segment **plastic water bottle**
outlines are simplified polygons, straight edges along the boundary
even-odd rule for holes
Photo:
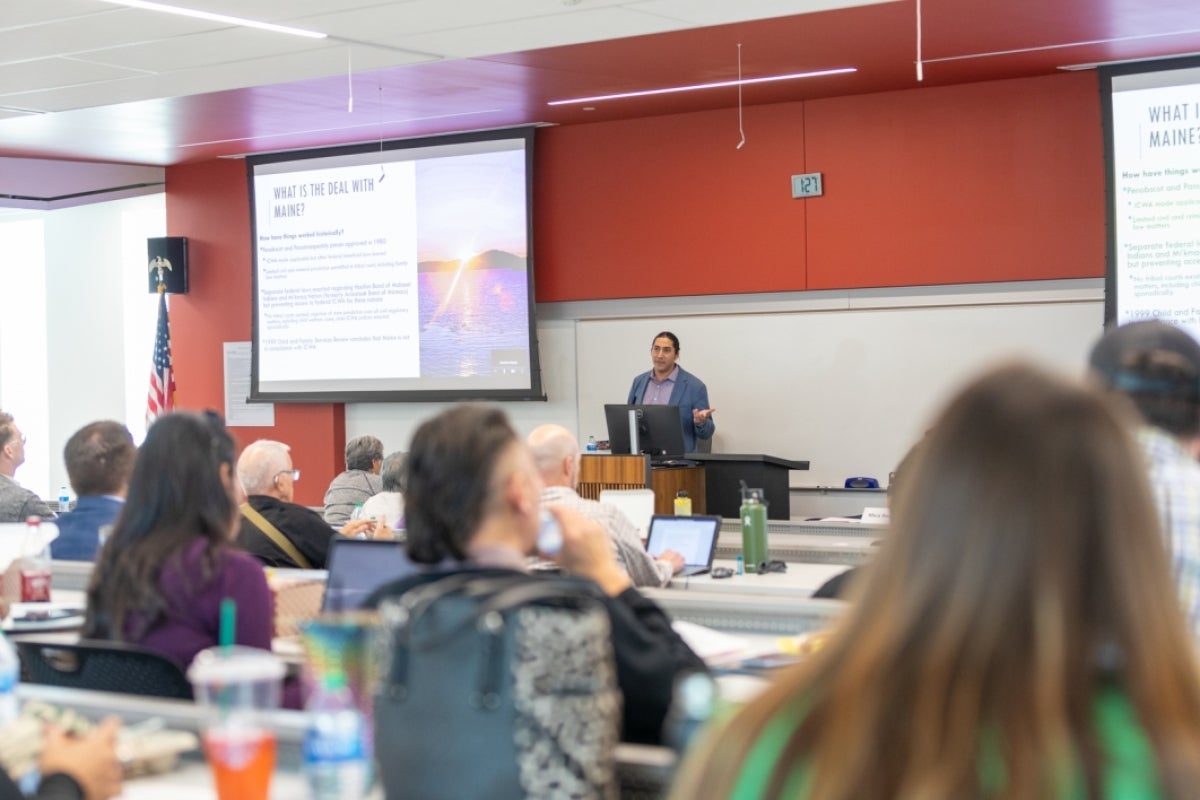
[[[597,443],[594,435],[589,435],[588,441],[586,445],[586,452],[591,453],[596,453],[598,449]]]
[[[308,700],[310,719],[303,746],[304,764],[311,799],[316,800],[359,800],[367,794],[369,771],[365,740],[366,730],[364,717],[354,702],[343,673],[335,671],[326,675]]]
[[[70,494],[67,486],[60,486],[60,490],[58,499],[59,513],[64,513],[70,511]]]
[[[675,684],[672,702],[664,721],[664,742],[670,747],[681,753],[686,750],[699,731],[714,714],[718,698],[717,686],[714,680],[706,673],[697,672],[684,675]]]
[[[539,531],[537,541],[537,548],[540,553],[549,556],[557,555],[561,550],[563,541],[561,529],[556,519],[550,512],[543,508],[540,512],[539,523]]]
[[[18,570],[20,578],[21,602],[49,602],[51,598],[52,571],[50,561],[51,556],[48,544],[43,542],[41,528],[42,518],[30,515],[26,520],[26,535],[21,548],[22,556],[19,560]]]
[[[17,719],[19,715],[19,704],[16,691],[19,680],[19,659],[13,644],[0,632],[0,730]]]

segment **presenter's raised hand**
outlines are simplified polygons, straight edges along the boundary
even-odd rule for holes
[[[693,421],[696,426],[702,426],[709,420],[715,411],[714,407],[706,409],[693,409]]]

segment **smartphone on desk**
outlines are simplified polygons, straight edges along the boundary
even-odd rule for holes
[[[27,607],[12,615],[6,622],[5,628],[13,631],[24,630],[38,630],[66,626],[81,626],[84,618],[84,610],[80,608],[31,608]]]

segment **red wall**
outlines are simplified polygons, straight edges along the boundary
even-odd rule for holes
[[[1103,276],[1105,243],[1103,164],[1098,89],[1094,72],[746,108],[746,146],[738,151],[738,113],[728,110],[543,129],[537,134],[534,250],[538,301],[551,301]],[[192,288],[189,296],[172,298],[173,343],[181,406],[223,408],[222,342],[249,340],[251,311],[249,205],[244,163],[221,160],[167,169],[168,233],[189,237]],[[344,406],[279,404],[274,429],[237,429],[240,443],[267,436],[288,443],[305,478],[298,484],[298,501],[318,505],[329,480],[343,466]],[[790,198],[790,175],[807,171],[824,172],[825,196],[804,201]]]
[[[783,291],[805,289],[805,203],[790,200],[790,174],[805,172],[804,104],[796,103],[746,108],[744,119],[747,143],[740,151],[736,109],[539,130],[536,143],[534,249],[538,301],[551,301],[645,296]]]
[[[167,171],[166,202],[168,235],[188,237],[189,254],[189,294],[170,298],[173,361],[177,377],[177,404],[183,408],[224,410],[223,342],[228,341],[249,341],[251,332],[251,269],[248,187],[244,161],[220,160],[200,164],[171,167]],[[274,428],[242,427],[230,429],[241,447],[259,438],[272,438],[289,444],[295,467],[302,470],[302,478],[296,485],[296,501],[306,505],[321,505],[330,479],[344,468],[344,405],[276,404]]]
[[[747,108],[745,116],[746,146],[737,151],[737,112],[726,110],[548,129],[539,132],[535,210],[537,293],[539,301],[909,285],[1103,276],[1104,269],[1104,184],[1099,99],[1094,72],[1043,77]],[[808,171],[824,173],[825,196],[804,201],[790,198],[790,175]]]

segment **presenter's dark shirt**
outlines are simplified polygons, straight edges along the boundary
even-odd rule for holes
[[[333,537],[339,535],[319,514],[304,506],[263,495],[250,495],[247,502],[287,537],[295,547],[309,562],[312,569],[325,569],[329,548]],[[249,520],[243,515],[237,541],[239,546],[257,558],[266,566],[285,568],[302,568],[276,545]]]

